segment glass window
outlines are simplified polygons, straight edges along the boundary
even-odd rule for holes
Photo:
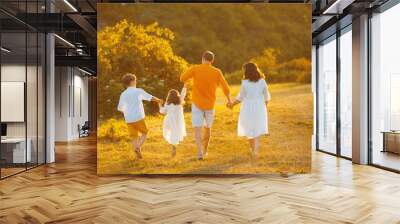
[[[350,30],[345,30],[343,34],[340,37],[340,109],[341,133],[340,131],[341,136],[340,140],[341,144],[340,151],[341,149],[341,156],[352,158],[352,36],[351,27],[349,27]]]
[[[1,143],[1,162],[2,160],[1,172],[2,178],[26,170],[26,162],[30,162],[31,156],[30,143],[26,141],[27,128],[26,124],[25,109],[26,73],[27,75],[26,58],[27,54],[26,49],[26,32],[3,32],[1,35],[1,47],[8,50],[2,50],[1,63],[1,113],[2,136]]]
[[[336,41],[336,37],[334,36],[325,43],[321,44],[318,49],[318,122],[318,149],[324,151],[332,153],[336,153]]]
[[[371,20],[372,26],[372,51],[371,98],[371,118],[372,156],[372,163],[378,165],[393,169],[400,170],[400,90],[400,65],[399,61],[400,43],[400,33],[397,27],[400,20],[400,5],[397,5],[382,13],[374,15]]]
[[[0,173],[0,178],[4,178],[41,164],[45,163],[45,67],[44,69],[46,55],[45,50],[45,35],[39,32],[8,16],[0,12],[0,17],[8,19],[8,23],[0,23],[0,44],[1,50],[0,65],[1,69],[0,82],[1,102],[0,106],[1,116]],[[0,3],[0,7],[6,7],[9,11],[21,13],[27,12],[32,13],[43,12],[44,1],[36,1],[27,3],[19,1],[20,2],[8,2]]]
[[[312,47],[312,82],[313,102],[313,120],[316,121],[317,119],[317,101],[317,85],[316,81],[317,71],[316,72],[317,64],[316,60],[317,58],[317,48],[314,44]],[[313,122],[313,127],[312,146],[312,150],[316,150],[316,141],[317,143],[316,137],[317,129],[316,131],[317,123],[315,122]]]

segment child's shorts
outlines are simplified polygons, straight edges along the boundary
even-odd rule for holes
[[[132,139],[135,139],[139,137],[139,133],[143,134],[147,134],[148,132],[148,130],[144,119],[138,121],[126,124],[128,125],[129,132]]]

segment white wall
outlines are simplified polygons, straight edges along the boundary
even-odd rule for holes
[[[45,144],[44,135],[45,134],[44,127],[45,123],[44,116],[44,88],[43,75],[41,67],[27,65],[27,67],[23,64],[3,64],[1,67],[1,82],[22,82],[26,83],[26,108],[24,105],[21,112],[24,113],[26,109],[27,121],[19,122],[6,122],[7,126],[7,138],[25,138],[26,135],[29,140],[32,151],[32,161],[37,163],[36,159],[38,158],[40,163],[44,163]],[[0,109],[4,111],[12,109],[6,107]],[[24,95],[24,92],[20,93]],[[6,95],[1,97],[7,97]]]
[[[79,136],[78,130],[77,127],[79,125],[83,125],[85,121],[88,121],[88,78],[80,75],[74,75],[74,93],[73,91],[74,96],[72,96],[74,100],[74,107],[72,110],[73,119],[71,121],[72,131],[71,129],[71,134],[74,138],[78,138]]]
[[[23,65],[13,64],[15,65],[2,65],[1,68],[1,81],[12,81],[25,82],[25,73],[26,75],[25,68],[26,70],[25,64]],[[7,123],[7,137],[25,137],[25,123],[23,122],[15,122],[11,123]],[[5,110],[8,108],[1,108],[1,110]]]
[[[8,82],[26,82],[25,77],[26,73],[26,69],[25,65],[11,64],[6,64],[1,66],[1,81]],[[9,137],[25,137],[25,122],[12,122],[8,124],[7,133]],[[27,88],[27,95],[28,99],[27,100],[28,106],[36,108],[36,88]],[[36,121],[37,117],[36,113],[27,113],[28,122],[34,121],[34,124],[28,124],[28,129],[31,127],[36,130]],[[36,67],[27,66],[28,75],[32,74],[32,71],[35,70],[36,75]],[[30,77],[29,82],[29,86],[36,86],[36,80],[32,80]],[[2,108],[2,110],[7,110],[7,108]],[[30,105],[33,101],[35,104]],[[32,112],[29,109],[28,112]],[[29,138],[29,132],[28,135]]]
[[[69,101],[68,91],[70,80],[68,73],[69,69],[66,67],[57,67],[55,70],[55,114],[54,112],[55,118],[55,141],[68,141],[68,122],[69,110],[68,112],[69,105],[68,101]]]
[[[88,121],[88,78],[82,75],[85,75],[75,68],[67,67],[56,67],[56,76],[55,107],[55,125],[56,129],[55,138],[56,141],[69,141],[79,138],[78,125],[83,125],[85,121]]]

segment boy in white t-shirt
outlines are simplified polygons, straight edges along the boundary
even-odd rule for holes
[[[145,114],[142,100],[157,102],[162,104],[162,100],[159,99],[151,95],[142,89],[140,88],[136,88],[136,76],[128,73],[122,77],[122,82],[127,89],[121,93],[119,102],[118,107],[118,111],[120,111],[124,114],[125,122],[127,123],[130,135],[135,152],[138,159],[142,159],[141,151],[141,147],[144,143],[146,139],[148,131],[144,120]]]

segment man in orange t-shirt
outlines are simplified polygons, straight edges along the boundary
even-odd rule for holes
[[[220,70],[212,65],[214,61],[214,54],[210,51],[206,51],[202,57],[202,64],[192,66],[181,75],[180,79],[183,83],[193,79],[192,104],[192,123],[195,133],[196,144],[198,148],[198,159],[203,160],[203,155],[207,155],[209,142],[211,135],[211,128],[214,118],[215,111],[214,110],[214,106],[216,99],[216,91],[217,87],[221,87],[228,101],[228,104],[231,104],[231,100],[229,86]],[[204,137],[202,140],[202,129],[204,127]]]

